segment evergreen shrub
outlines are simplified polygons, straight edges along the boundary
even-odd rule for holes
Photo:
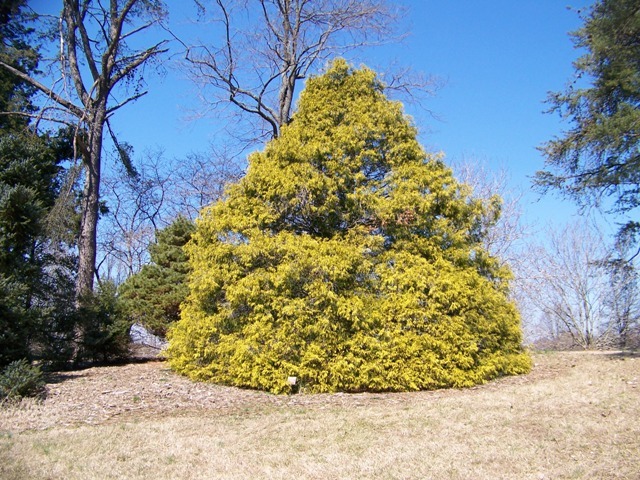
[[[129,277],[119,288],[119,293],[123,309],[132,323],[137,322],[156,335],[164,337],[169,326],[179,319],[181,303],[185,300],[188,293],[187,277],[190,270],[188,259],[183,247],[190,239],[195,228],[194,223],[184,217],[179,216],[167,227],[157,232],[156,241],[149,249],[151,262],[143,267],[140,272]]]
[[[10,362],[4,369],[0,375],[0,401],[11,401],[26,397],[32,397],[42,395],[44,392],[45,383],[42,372],[38,366],[32,365],[25,359]]]
[[[263,151],[251,154],[246,177],[229,189],[225,199],[203,210],[192,239],[186,246],[192,269],[189,293],[179,321],[170,329],[168,355],[172,368],[195,379],[284,393],[293,391],[288,378],[297,377],[297,389],[309,392],[400,391],[471,386],[502,375],[528,372],[531,358],[522,350],[520,321],[515,305],[507,298],[510,272],[484,250],[482,218],[487,216],[482,202],[471,197],[469,187],[456,181],[439,156],[427,154],[416,140],[416,131],[398,103],[385,98],[383,86],[370,69],[352,69],[344,60],[336,60],[324,75],[309,79],[291,123]]]
[[[80,338],[76,339],[76,348],[78,352],[75,356],[74,361],[76,365],[88,363],[108,363],[126,358],[129,354],[129,330],[132,324],[123,313],[122,306],[117,294],[117,288],[113,282],[103,282],[91,297],[85,299],[76,314],[76,330],[81,333]]]

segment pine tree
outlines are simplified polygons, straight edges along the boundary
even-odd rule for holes
[[[250,156],[247,175],[229,190],[227,198],[204,210],[187,250],[191,261],[190,291],[179,322],[170,330],[168,354],[172,368],[193,378],[281,393],[292,391],[287,377],[297,377],[298,388],[314,392],[353,391],[397,391],[470,386],[504,374],[527,372],[531,361],[522,350],[519,318],[515,306],[507,298],[509,272],[482,250],[483,203],[470,197],[470,188],[457,182],[439,157],[426,154],[416,139],[416,130],[403,113],[401,104],[387,100],[374,72],[368,69],[354,70],[338,59],[324,75],[309,80],[291,123],[263,151]]]
[[[47,219],[59,194],[63,162],[71,157],[72,149],[64,129],[55,134],[37,134],[31,129],[28,115],[35,110],[30,100],[34,90],[21,79],[7,71],[0,69],[0,112],[15,111],[23,115],[0,115],[0,367],[16,360],[38,356],[53,343],[48,340],[61,338],[60,328],[68,323],[64,318],[69,314],[66,283],[70,278],[71,259],[67,256],[53,256],[47,225]],[[11,0],[0,4],[0,59],[28,72],[36,72],[39,53],[30,46],[32,32],[27,26],[26,0]]]
[[[5,62],[13,67],[25,72],[33,73],[37,72],[39,54],[32,44],[33,29],[29,27],[29,17],[26,6],[27,0],[5,0],[0,5],[0,61]],[[0,113],[12,112],[33,113],[35,108],[30,99],[36,91],[33,87],[7,70],[0,68]],[[3,130],[23,127],[28,124],[28,116],[10,115],[0,115],[0,126]]]
[[[546,170],[537,173],[536,183],[545,190],[553,189],[575,200],[582,206],[605,205],[612,213],[629,215],[619,232],[619,239],[625,244],[625,238],[635,239],[636,248],[640,239],[640,224],[631,213],[640,206],[640,138],[638,134],[640,121],[640,4],[637,0],[599,0],[590,7],[583,27],[573,34],[576,47],[586,51],[574,64],[577,79],[589,82],[585,87],[574,82],[564,91],[550,95],[551,110],[558,113],[572,124],[566,132],[543,145],[542,150],[546,157]]]
[[[180,304],[184,301],[188,292],[186,278],[190,270],[187,256],[183,249],[184,245],[188,242],[195,228],[194,223],[183,217],[178,217],[172,224],[157,233],[156,242],[149,250],[151,261],[150,265],[145,265],[140,272],[128,278],[120,288],[120,296],[127,314],[132,321],[140,323],[157,335],[164,336],[169,325],[178,320]]]

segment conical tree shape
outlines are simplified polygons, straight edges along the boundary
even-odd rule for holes
[[[298,388],[313,392],[356,391],[397,391],[473,385],[500,375],[527,372],[531,359],[521,350],[521,332],[517,311],[506,295],[508,274],[481,247],[482,203],[471,198],[467,186],[458,184],[440,159],[427,155],[416,140],[416,131],[403,113],[401,104],[387,100],[374,73],[368,69],[354,70],[338,59],[324,75],[309,80],[291,124],[261,152],[251,155],[246,176],[228,191],[228,198],[204,210],[188,248],[192,269],[189,298],[183,306],[181,319],[171,330],[168,354],[172,368],[193,378],[281,393],[290,391],[288,377],[297,376]]]
[[[140,272],[131,276],[120,286],[119,291],[124,310],[131,321],[139,323],[157,335],[164,336],[168,327],[179,318],[180,310],[180,305],[185,299],[189,291],[186,281],[190,269],[187,256],[183,249],[184,245],[188,242],[195,228],[191,221],[183,217],[179,216],[167,227],[157,232],[156,243],[150,246],[149,250],[151,263],[143,267]]]

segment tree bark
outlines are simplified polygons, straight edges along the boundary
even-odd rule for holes
[[[99,211],[101,168],[101,155],[103,139],[103,132],[105,113],[102,105],[99,112],[95,115],[90,127],[88,147],[83,153],[83,160],[85,168],[85,179],[82,200],[80,232],[78,243],[78,252],[79,256],[78,275],[76,285],[76,303],[81,303],[82,299],[93,291],[97,250],[97,230]]]

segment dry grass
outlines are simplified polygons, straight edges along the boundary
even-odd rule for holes
[[[504,379],[475,389],[380,395],[331,395],[279,397],[213,386],[193,385],[168,373],[161,363],[93,370],[50,386],[59,394],[40,405],[25,405],[0,411],[0,479],[243,479],[247,478],[362,479],[640,479],[640,385],[640,357],[633,355],[574,353],[535,354],[536,367],[531,375]],[[117,396],[129,399],[101,416],[83,419],[72,413],[82,407],[71,408],[68,415],[55,409],[67,394],[78,396],[81,390],[97,403],[106,395],[106,406],[114,404]],[[161,383],[164,389],[108,394],[93,389],[106,387],[95,379],[107,376],[117,383],[119,371],[148,383]],[[181,391],[155,403],[150,395],[167,389]],[[48,410],[54,421],[46,422]]]

